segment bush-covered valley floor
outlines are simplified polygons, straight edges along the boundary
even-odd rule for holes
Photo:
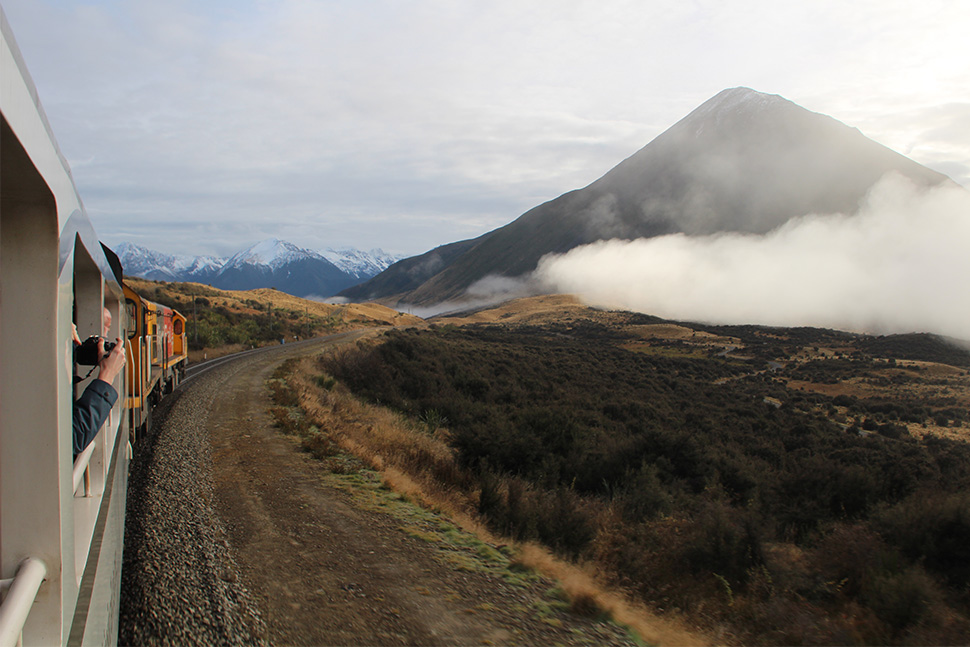
[[[388,464],[463,504],[495,533],[517,541],[539,541],[562,556],[591,567],[612,584],[659,611],[688,617],[736,643],[753,644],[965,644],[970,638],[970,449],[967,442],[970,353],[928,335],[869,337],[823,330],[696,326],[625,313],[573,310],[569,316],[540,322],[506,314],[491,322],[389,331],[376,341],[318,359],[312,368],[318,420],[345,389],[370,402],[399,411],[411,420],[412,437],[387,444],[380,452]],[[307,448],[326,447],[326,424],[319,419]],[[356,443],[376,433],[371,425]]]

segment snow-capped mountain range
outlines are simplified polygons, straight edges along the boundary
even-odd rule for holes
[[[126,275],[155,280],[201,282],[222,289],[242,290],[263,287],[272,287],[297,296],[327,297],[378,274],[401,258],[377,249],[366,251],[351,248],[329,249],[318,252],[301,248],[291,243],[277,239],[268,239],[260,242],[228,258],[167,254],[126,242],[120,244],[115,251],[119,256]]]

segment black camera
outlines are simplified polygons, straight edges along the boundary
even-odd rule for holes
[[[101,339],[97,336],[90,336],[75,348],[75,360],[78,364],[92,366],[98,364],[98,340]],[[116,342],[105,340],[103,348],[105,354],[110,353],[112,349],[116,346]]]

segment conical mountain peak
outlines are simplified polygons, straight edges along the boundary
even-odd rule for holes
[[[718,93],[594,183],[531,209],[514,221],[475,240],[449,245],[391,267],[401,280],[391,280],[383,274],[345,296],[384,297],[377,285],[393,287],[405,303],[428,304],[460,298],[471,285],[490,275],[514,277],[532,273],[541,257],[601,240],[646,238],[666,234],[706,235],[727,232],[763,234],[796,217],[814,213],[854,213],[872,186],[887,173],[895,172],[924,187],[946,182],[947,178],[871,140],[834,118],[807,110],[782,97],[737,86]]]

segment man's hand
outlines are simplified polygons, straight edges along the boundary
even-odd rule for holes
[[[99,354],[101,358],[98,364],[100,369],[98,379],[106,382],[110,384],[113,383],[118,374],[123,370],[126,364],[125,349],[124,344],[120,338],[116,338],[115,342],[116,344],[110,353],[104,354],[104,338],[98,340]]]

